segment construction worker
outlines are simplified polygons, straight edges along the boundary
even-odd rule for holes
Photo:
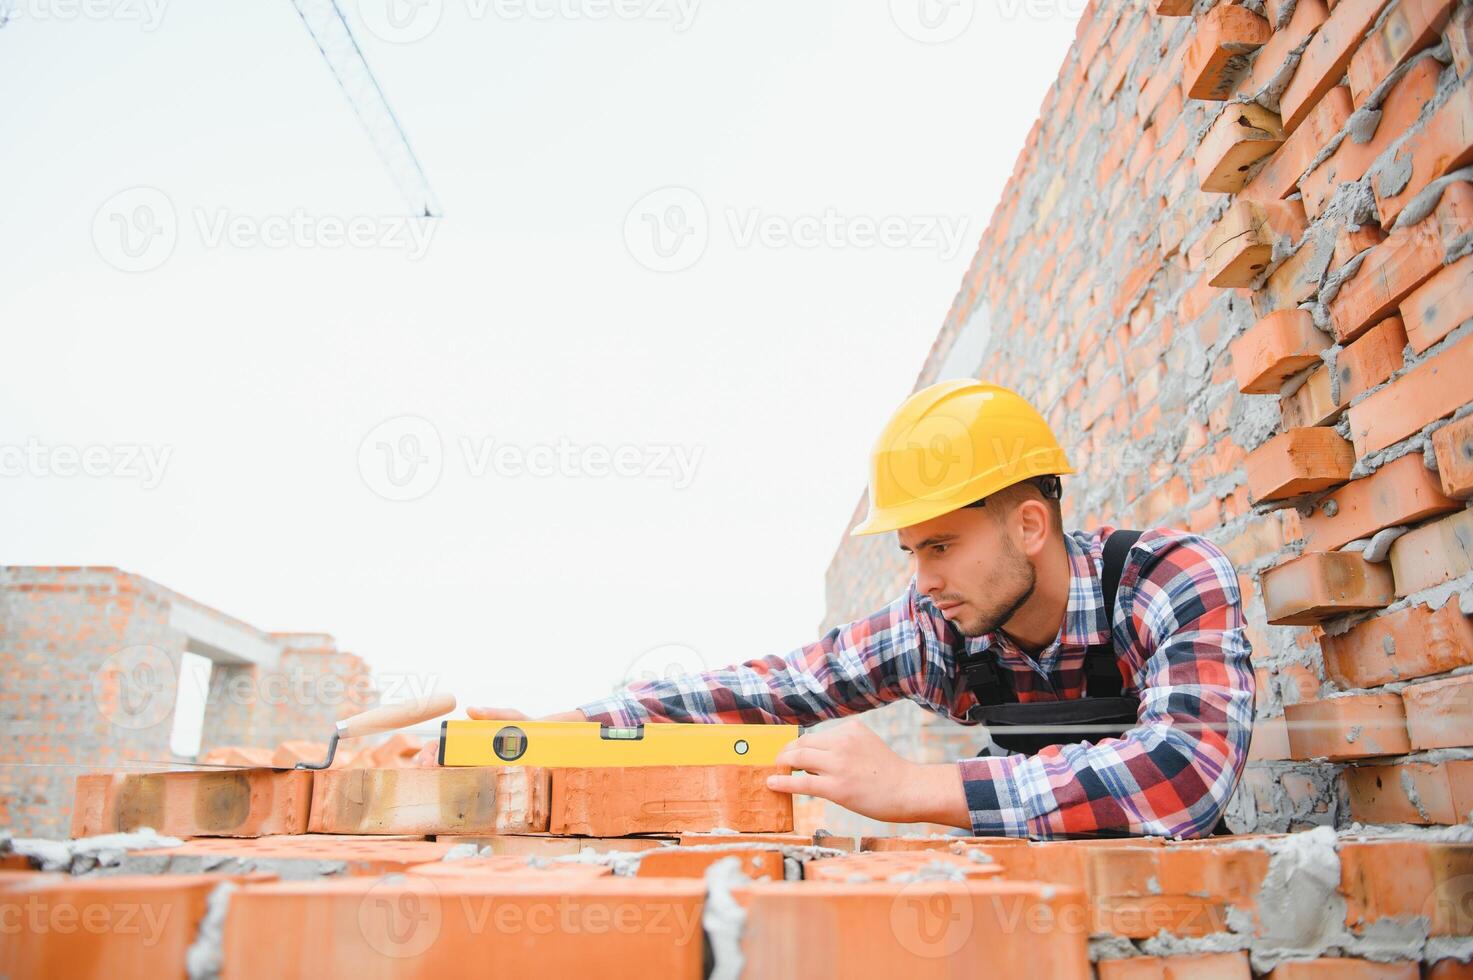
[[[871,728],[856,722],[802,734],[777,760],[796,771],[767,780],[773,790],[818,796],[880,821],[940,823],[984,835],[1053,837],[1134,835],[1199,836],[1214,832],[1247,758],[1255,687],[1236,571],[1219,549],[1199,536],[1172,530],[1063,532],[1060,476],[1075,472],[1043,417],[1014,391],[977,381],[945,381],[907,398],[883,431],[872,457],[868,515],[853,534],[895,533],[914,570],[906,591],[887,606],[788,654],[672,679],[639,682],[550,720],[595,720],[625,727],[649,721],[813,724],[908,699],[959,722],[986,725],[991,741],[978,756],[942,764],[919,764],[902,759]],[[520,711],[471,708],[471,718],[517,719]]]

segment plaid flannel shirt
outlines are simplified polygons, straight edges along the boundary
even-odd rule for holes
[[[906,593],[867,618],[834,628],[817,641],[787,654],[671,679],[634,683],[609,697],[581,706],[588,718],[621,726],[653,721],[812,724],[907,699],[964,724],[976,700],[960,679],[958,655],[989,650],[1010,674],[1020,702],[1074,699],[1084,696],[1086,647],[1113,638],[1127,693],[1140,696],[1138,724],[1118,738],[1049,747],[1038,753],[964,758],[958,764],[974,834],[1046,838],[1116,832],[1146,835],[1201,836],[1212,832],[1244,766],[1251,736],[1254,684],[1236,571],[1220,549],[1199,536],[1170,530],[1149,530],[1131,550],[1122,575],[1113,624],[1104,608],[1101,574],[1103,540],[1114,528],[1064,535],[1072,582],[1060,636],[1034,659],[1002,632],[964,638],[911,580]]]

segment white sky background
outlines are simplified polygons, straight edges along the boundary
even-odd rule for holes
[[[119,565],[266,629],[329,632],[385,675],[405,674],[473,702],[554,711],[606,693],[648,649],[680,643],[710,666],[786,651],[814,638],[823,609],[823,574],[863,484],[867,450],[890,411],[909,391],[1076,26],[1079,3],[952,0],[971,25],[948,43],[919,43],[896,26],[932,0],[704,0],[683,32],[665,18],[530,17],[528,10],[590,10],[575,0],[446,0],[439,27],[418,43],[387,44],[362,26],[373,0],[342,0],[365,52],[413,142],[446,214],[417,261],[400,248],[207,243],[212,222],[301,214],[311,221],[403,214],[403,203],[290,3],[172,0],[154,31],[141,30],[133,0],[91,0],[115,16],[88,17],[67,0],[10,0],[18,16],[0,31],[0,330],[3,334],[0,447],[41,446],[45,465],[0,456],[0,563]],[[692,483],[677,489],[671,476],[475,476],[461,449],[463,440],[515,446],[657,447],[700,453]],[[733,226],[758,215],[790,223],[831,209],[844,218],[965,221],[958,248],[739,243]],[[670,184],[692,189],[710,216],[709,245],[691,268],[662,274],[639,264],[625,240],[626,216],[648,193]],[[94,241],[93,220],[115,194],[141,185],[162,191],[177,215],[177,247],[158,269],[118,272]],[[429,421],[443,448],[443,472],[434,488],[409,502],[385,501],[375,442],[402,447],[402,422],[375,435],[360,468],[360,446],[377,425],[407,414]],[[168,452],[157,487],[144,475],[48,476],[57,447]]]

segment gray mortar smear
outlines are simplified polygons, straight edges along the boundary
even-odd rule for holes
[[[160,835],[150,828],[141,828],[135,832],[110,834],[65,841],[56,841],[38,838],[18,838],[9,840],[8,849],[39,864],[42,871],[65,871],[75,874],[81,874],[99,867],[111,867],[119,865],[129,850],[182,846],[183,840]]]
[[[1467,166],[1444,175],[1432,181],[1407,204],[1392,225],[1392,229],[1398,229],[1418,223],[1430,215],[1440,201],[1444,189],[1453,182],[1473,180],[1473,166]],[[1408,160],[1408,177],[1410,172],[1410,161]],[[1406,186],[1403,180],[1401,187]]]
[[[220,975],[223,965],[223,941],[225,921],[231,893],[236,890],[236,883],[225,881],[216,886],[207,897],[206,911],[199,925],[195,940],[186,952],[186,967],[189,980],[216,980]]]
[[[702,924],[713,955],[713,968],[708,980],[738,980],[743,970],[744,960],[741,949],[741,940],[746,918],[745,911],[732,894],[733,889],[751,884],[751,879],[741,872],[739,858],[731,857],[716,862],[706,870],[704,877],[707,893],[702,913]]]

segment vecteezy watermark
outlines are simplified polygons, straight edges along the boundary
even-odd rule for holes
[[[639,21],[666,24],[678,34],[688,30],[694,20],[700,0],[463,0],[466,18],[477,23],[490,19],[505,22],[531,21],[536,22],[566,21],[570,22]],[[445,0],[357,0],[358,13],[368,32],[383,41],[399,44],[413,43],[428,37],[441,25],[445,11]]]
[[[0,478],[30,477],[39,478],[109,478],[137,480],[143,490],[154,490],[161,484],[174,448],[168,445],[124,444],[50,445],[30,436],[24,444],[0,444]]]
[[[1036,21],[1057,20],[1076,22],[1081,18],[1088,6],[1089,0],[995,0],[998,13],[1004,21],[1013,21],[1023,18]]]
[[[644,651],[631,660],[621,677],[612,688],[617,691],[633,683],[674,681],[684,677],[691,677],[709,669],[706,660],[696,649],[684,644],[671,643],[659,645]]]
[[[179,678],[177,664],[165,651],[150,645],[135,645],[117,651],[106,658],[92,676],[93,698],[100,715],[115,726],[128,730],[141,730],[154,727],[169,718],[176,704]]]
[[[519,444],[490,437],[459,436],[454,443],[463,473],[472,478],[618,478],[663,481],[680,491],[692,484],[705,447],[655,443],[581,444],[563,437],[554,443]],[[357,462],[360,475],[369,490],[387,500],[401,502],[421,499],[437,487],[445,466],[445,447],[437,426],[421,416],[407,415],[387,419],[369,431],[358,447]]]
[[[163,899],[156,903],[100,900],[82,902],[38,891],[0,906],[0,936],[53,934],[62,935],[98,935],[136,937],[144,949],[158,945],[174,906]]]
[[[930,44],[939,44],[955,39],[967,30],[975,17],[975,0],[890,0],[889,5],[892,21],[905,35],[919,42]]]
[[[170,197],[158,188],[139,186],[120,191],[102,204],[94,215],[91,232],[95,248],[104,261],[120,271],[133,273],[153,271],[166,263],[176,250],[182,227],[192,230],[200,246],[209,249],[375,250],[402,253],[408,261],[418,261],[426,255],[438,225],[434,219],[421,216],[315,214],[300,207],[283,214],[246,214],[226,208],[191,208],[188,222],[182,222]]]
[[[11,0],[3,6],[9,19],[36,21],[76,22],[80,20],[134,22],[145,32],[155,31],[161,24],[169,0]]]
[[[875,249],[934,251],[944,262],[955,258],[968,238],[966,217],[927,214],[891,215],[846,214],[832,207],[816,212],[792,214],[771,213],[751,208],[727,208],[723,214],[732,245],[738,248],[798,249],[803,250]],[[679,272],[694,266],[705,253],[710,237],[710,213],[699,194],[687,187],[667,186],[645,195],[627,211],[622,229],[627,250],[639,264],[655,272]]]

